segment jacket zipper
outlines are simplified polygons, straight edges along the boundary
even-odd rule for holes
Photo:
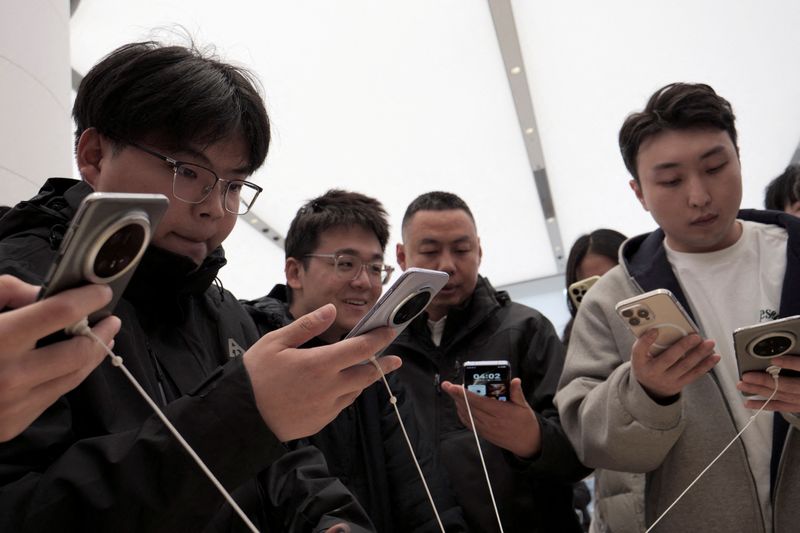
[[[161,369],[161,366],[149,342],[149,340],[145,335],[145,345],[154,367],[157,383],[163,407],[167,405],[167,401],[163,384],[165,380],[165,377]]]

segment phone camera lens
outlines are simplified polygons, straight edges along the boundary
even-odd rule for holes
[[[95,275],[101,279],[109,278],[115,276],[126,269],[137,255],[144,244],[146,237],[144,226],[138,224],[128,224],[115,232],[103,243],[95,258],[93,267]]]
[[[639,318],[634,317],[629,319],[629,323],[633,326],[637,326],[641,323],[640,322]]]
[[[630,309],[626,309],[621,312],[622,316],[626,318],[629,318],[633,316],[633,311]]]
[[[572,291],[572,293],[576,295],[580,294],[581,291],[577,288],[573,288]]]
[[[788,351],[793,345],[792,339],[785,335],[779,334],[762,339],[752,346],[752,354],[759,357],[772,357],[780,355]]]
[[[393,325],[399,326],[415,318],[426,306],[431,298],[431,294],[427,289],[414,295],[401,304],[397,310],[393,314],[391,321]]]
[[[649,312],[645,309],[641,309],[637,311],[637,316],[641,318],[645,319],[649,318]]]

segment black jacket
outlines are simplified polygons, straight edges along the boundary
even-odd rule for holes
[[[308,440],[323,453],[331,473],[343,482],[365,508],[378,532],[429,532],[440,531],[399,425],[384,384],[377,382],[363,391],[353,404],[341,412],[337,418]],[[421,439],[413,411],[394,375],[390,374],[386,378],[398,400],[397,405],[412,442],[446,530],[452,532],[465,530],[463,517],[441,472],[434,469],[431,446]],[[285,285],[276,285],[267,296],[244,303],[263,335],[288,324],[294,320],[289,311],[288,297]],[[325,343],[316,337],[309,344],[320,345]]]
[[[212,284],[219,268],[226,263],[220,247],[198,269],[189,259],[150,246],[115,311],[123,325],[115,340],[115,351],[156,402],[220,480],[262,531],[311,531],[349,518],[370,528],[363,511],[336,479],[327,478],[323,459],[313,448],[290,453],[265,426],[256,408],[251,385],[239,354],[258,338],[257,329],[233,295]],[[246,531],[243,523],[119,371],[106,359],[82,384],[51,407],[17,438],[0,446],[0,531],[217,531]],[[69,222],[82,198],[92,190],[85,183],[53,178],[32,201],[21,203],[0,220],[0,271],[39,284],[54,257]]]
[[[422,431],[437,437],[438,457],[445,467],[471,530],[482,532],[499,531],[472,432],[459,421],[454,403],[438,386],[443,381],[463,383],[462,365],[469,360],[509,360],[513,377],[520,377],[528,401],[536,413],[542,432],[541,454],[531,461],[521,461],[509,453],[485,441],[481,442],[504,530],[508,532],[581,532],[572,504],[572,483],[589,473],[578,460],[560,425],[553,399],[563,365],[563,347],[550,322],[535,310],[512,302],[505,291],[496,291],[485,278],[480,276],[475,291],[464,305],[449,310],[440,347],[433,344],[425,313],[413,321],[386,351],[403,358],[403,366],[397,371],[401,381],[413,399]]]

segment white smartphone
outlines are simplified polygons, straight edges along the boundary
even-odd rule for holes
[[[649,352],[653,355],[657,355],[685,336],[700,331],[688,314],[670,291],[666,289],[656,289],[619,302],[615,308],[616,312],[637,338],[653,328],[658,329],[658,335]]]
[[[596,275],[585,279],[577,281],[569,286],[568,290],[569,296],[576,309],[577,309],[586,293],[601,277]]]
[[[348,334],[345,338],[351,338],[377,328],[387,326],[396,329],[398,334],[415,318],[423,311],[436,295],[446,284],[449,278],[448,274],[444,272],[412,267],[403,272],[400,276],[386,291],[376,303]]]
[[[42,299],[66,290],[90,283],[107,284],[113,289],[113,299],[104,307],[94,312],[88,317],[90,325],[110,315],[116,305],[149,243],[153,231],[162,218],[168,206],[168,199],[162,194],[143,194],[94,192],[85,197],[72,220],[61,244],[58,254],[47,275],[37,298]]]
[[[500,401],[508,401],[510,392],[510,363],[505,360],[492,360],[488,361],[466,361],[464,364],[464,385],[469,391],[479,395],[494,398]]]
[[[739,328],[733,332],[734,346],[740,378],[744,373],[754,371],[765,371],[771,364],[771,359],[781,355],[800,355],[800,315],[789,317]],[[781,369],[781,376],[800,376],[800,372],[786,369]]]

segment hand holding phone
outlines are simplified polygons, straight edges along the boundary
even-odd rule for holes
[[[616,312],[638,339],[645,333],[653,329],[658,329],[658,335],[650,350],[651,355],[657,355],[685,336],[699,331],[697,327],[684,309],[671,292],[666,289],[657,289],[619,302],[615,308]]]
[[[698,334],[699,330],[671,292],[665,289],[657,289],[620,302],[616,305],[616,312],[637,338],[631,349],[631,369],[633,376],[647,393],[655,400],[666,400],[679,394],[685,386],[700,378],[719,362],[720,356],[714,352],[714,341],[704,340]]]
[[[734,346],[740,378],[747,372],[758,371],[764,371],[772,365],[771,360],[775,357],[786,355],[800,355],[800,315],[789,317],[736,329],[733,333]],[[800,377],[800,372],[788,369],[781,369],[780,376]]]
[[[111,314],[148,245],[153,231],[160,221],[168,206],[168,198],[159,194],[144,194],[95,192],[85,197],[73,218],[62,242],[57,256],[46,277],[38,297],[40,300],[68,289],[92,283],[110,285],[114,296],[107,305],[89,315],[88,319],[90,326]]]

